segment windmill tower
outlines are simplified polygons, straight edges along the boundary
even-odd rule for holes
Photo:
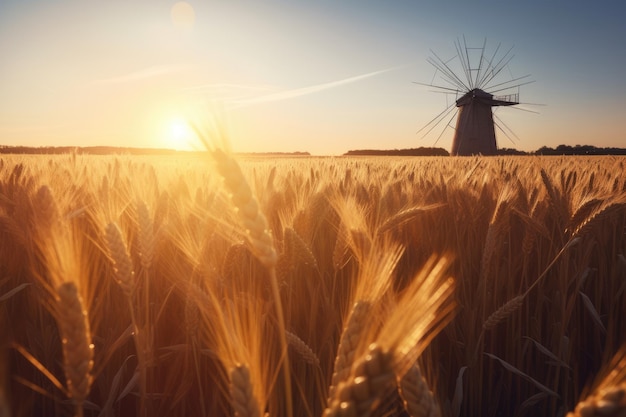
[[[462,45],[460,39],[455,42],[457,55],[451,59],[444,61],[432,51],[433,56],[427,60],[435,68],[436,72],[431,83],[426,85],[446,94],[455,94],[455,100],[442,112],[421,129],[431,126],[426,135],[452,114],[444,128],[449,126],[455,115],[458,115],[450,155],[495,155],[497,150],[495,127],[499,128],[510,139],[509,133],[513,133],[501,120],[495,121],[492,108],[500,106],[513,106],[519,104],[519,87],[533,81],[526,81],[530,75],[515,78],[507,76],[508,65],[514,55],[511,54],[512,48],[502,55],[498,55],[500,44],[491,55],[487,54],[485,38],[482,47],[474,48],[468,47],[464,37]],[[435,79],[438,75],[438,84],[435,84]],[[437,140],[442,136],[443,130]]]

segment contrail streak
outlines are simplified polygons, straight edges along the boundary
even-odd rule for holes
[[[336,81],[300,88],[269,94],[258,97],[247,99],[233,101],[236,107],[242,107],[250,105],[269,102],[289,99],[315,93],[358,81],[400,68],[403,66],[397,66],[351,77]]]
[[[108,84],[112,84],[123,83],[146,79],[182,71],[188,68],[187,66],[177,65],[156,65],[122,75],[105,79],[96,80],[95,83]]]

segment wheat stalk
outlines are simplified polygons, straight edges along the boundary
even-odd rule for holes
[[[145,405],[148,376],[147,375],[147,369],[148,365],[147,356],[151,355],[150,351],[152,347],[147,337],[150,334],[146,328],[140,329],[136,316],[136,307],[133,301],[133,294],[136,283],[131,259],[119,229],[115,223],[109,223],[106,228],[106,236],[107,244],[114,266],[115,279],[122,289],[126,297],[133,327],[133,337],[137,356],[139,376],[140,400],[140,415],[145,415],[146,411]]]
[[[436,400],[426,381],[423,377],[419,368],[417,365],[412,365],[403,377],[398,379],[398,388],[399,394],[403,401],[406,410],[411,417],[439,417],[441,413]]]
[[[67,388],[70,397],[75,403],[77,416],[82,415],[82,406],[89,393],[93,378],[91,374],[93,366],[94,346],[91,341],[91,334],[87,314],[84,308],[82,299],[75,284],[71,282],[66,282],[57,287],[57,322],[62,343],[63,353],[63,368],[65,373]]]

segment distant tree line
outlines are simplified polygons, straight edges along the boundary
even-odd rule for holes
[[[373,150],[369,149],[361,150],[351,150],[343,154],[345,156],[449,156],[449,152],[442,148],[431,148],[421,147],[419,148],[402,149],[384,150]]]
[[[544,146],[533,153],[537,155],[626,155],[626,149],[611,147],[601,148],[590,145],[577,145],[573,146],[563,145],[558,145],[555,149]]]
[[[560,145],[555,148],[544,146],[535,151],[528,152],[510,148],[499,148],[496,155],[626,155],[626,149],[613,147],[601,148],[590,145],[577,145],[573,146],[565,145]],[[449,156],[449,152],[442,148],[431,148],[422,147],[414,149],[372,150],[371,149],[361,150],[352,150],[345,153],[344,156],[362,156],[366,155],[375,156]]]

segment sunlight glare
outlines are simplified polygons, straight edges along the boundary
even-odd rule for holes
[[[195,134],[193,130],[186,121],[180,118],[175,118],[169,123],[168,140],[168,146],[178,150],[193,150],[194,148],[193,144],[195,136]]]

